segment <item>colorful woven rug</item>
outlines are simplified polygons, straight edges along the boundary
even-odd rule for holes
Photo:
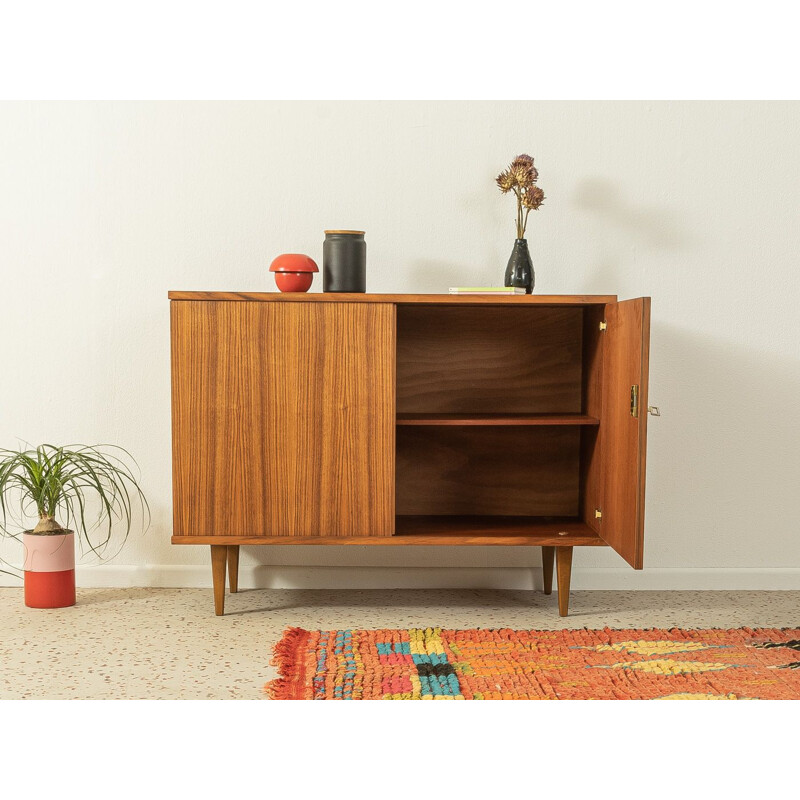
[[[800,699],[800,628],[771,629],[565,630],[446,630],[438,628],[412,629],[311,631],[290,627],[275,648],[272,664],[278,667],[280,676],[264,687],[273,699],[644,699]]]

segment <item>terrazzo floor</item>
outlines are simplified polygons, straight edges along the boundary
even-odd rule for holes
[[[526,591],[472,590],[245,590],[226,597],[225,617],[214,616],[211,589],[78,589],[78,605],[68,609],[42,610],[25,608],[21,589],[2,588],[0,594],[0,699],[266,699],[261,687],[276,674],[269,664],[272,648],[288,625],[313,629],[407,627],[484,628],[532,628],[763,627],[800,627],[800,591],[766,592],[647,592],[578,591],[571,594],[569,618],[558,617],[556,596]]]

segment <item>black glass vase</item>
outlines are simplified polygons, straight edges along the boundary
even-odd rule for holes
[[[505,273],[504,285],[508,287],[525,288],[527,294],[531,294],[534,286],[534,271],[526,239],[516,239]]]

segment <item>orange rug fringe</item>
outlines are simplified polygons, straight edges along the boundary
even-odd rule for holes
[[[278,668],[279,674],[283,676],[268,683],[264,688],[272,699],[312,699],[312,694],[306,689],[307,657],[307,645],[311,635],[309,631],[296,627],[286,629],[281,640],[276,644],[271,664]]]

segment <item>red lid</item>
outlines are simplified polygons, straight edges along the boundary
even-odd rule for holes
[[[278,255],[272,262],[269,271],[276,272],[318,272],[318,266],[309,256],[302,254],[287,254]]]

